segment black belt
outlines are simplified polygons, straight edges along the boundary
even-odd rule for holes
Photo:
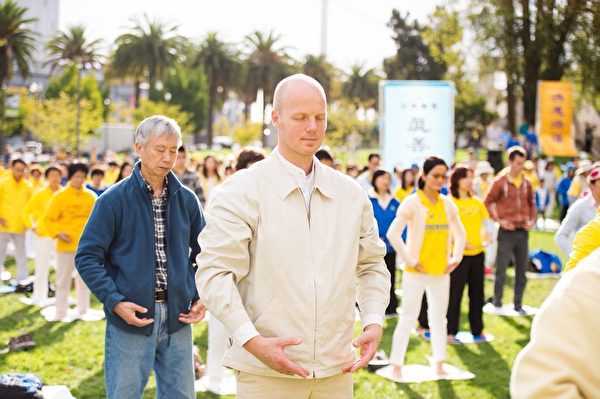
[[[155,291],[155,301],[161,301],[159,302],[167,301],[167,290],[158,290],[160,291]]]

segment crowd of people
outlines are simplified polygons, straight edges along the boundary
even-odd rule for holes
[[[203,319],[206,306],[211,312],[209,356],[238,371],[238,396],[251,398],[270,390],[273,397],[282,392],[337,393],[349,398],[352,394],[351,372],[363,367],[373,358],[381,337],[384,317],[397,317],[396,274],[402,268],[402,318],[395,328],[390,356],[395,378],[401,378],[410,333],[417,321],[430,330],[435,372],[445,375],[446,344],[456,342],[463,292],[468,286],[470,330],[474,338],[485,341],[483,318],[485,265],[496,266],[492,304],[501,309],[506,269],[511,261],[515,263],[514,310],[522,314],[528,256],[528,232],[538,225],[538,218],[554,217],[556,204],[562,223],[556,237],[561,250],[572,253],[567,270],[600,246],[600,219],[595,215],[600,201],[600,165],[584,159],[558,166],[551,158],[530,157],[532,149],[513,144],[507,151],[508,166],[495,169],[471,150],[466,161],[451,165],[433,155],[422,163],[385,171],[379,154],[370,154],[363,170],[348,164],[344,172],[331,151],[321,147],[326,123],[326,100],[321,86],[308,76],[296,75],[282,81],[274,93],[273,121],[279,130],[279,146],[269,155],[255,149],[243,149],[232,162],[223,162],[211,154],[198,161],[181,144],[181,133],[175,121],[158,115],[144,120],[135,133],[135,148],[140,160],[126,158],[119,163],[110,153],[40,165],[14,156],[0,178],[0,267],[4,265],[8,241],[14,242],[18,281],[28,278],[26,232],[30,231],[35,258],[33,304],[41,306],[47,301],[50,253],[56,253],[56,322],[65,320],[73,277],[77,293],[76,313],[82,317],[89,310],[89,290],[103,303],[107,319],[105,371],[108,397],[140,396],[153,367],[161,395],[193,396],[193,372],[180,364],[191,364],[191,324]],[[363,334],[352,341],[355,304],[360,309]],[[350,352],[350,343],[361,352],[357,361]],[[305,385],[306,377],[315,378],[319,384]]]

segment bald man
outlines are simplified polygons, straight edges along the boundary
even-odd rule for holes
[[[279,144],[268,158],[229,178],[215,197],[207,216],[207,225],[198,238],[203,251],[198,257],[197,285],[210,312],[222,322],[232,335],[231,345],[224,358],[224,365],[237,371],[237,398],[352,398],[352,372],[365,366],[373,358],[381,337],[385,309],[389,300],[390,277],[384,262],[385,246],[379,237],[370,202],[365,192],[352,179],[321,164],[314,155],[322,144],[327,124],[327,106],[323,87],[313,78],[299,74],[283,79],[275,89],[272,120],[278,131]],[[355,300],[360,305],[363,328],[362,334],[352,341]]]

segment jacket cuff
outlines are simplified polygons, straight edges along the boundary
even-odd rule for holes
[[[260,335],[254,326],[251,322],[246,322],[240,326],[233,332],[232,337],[235,344],[241,347],[247,342],[251,339],[255,337]]]
[[[244,307],[241,307],[224,315],[219,315],[223,318],[219,318],[219,319],[231,334],[233,337],[235,332],[242,326],[249,323],[253,325],[253,324]]]
[[[359,304],[361,312],[361,316],[362,320],[365,327],[369,324],[371,324],[375,321],[372,317],[381,317],[381,324],[383,324],[383,315],[385,314],[385,310],[387,306],[387,302],[373,301],[367,301],[369,302]]]
[[[125,297],[122,295],[117,293],[112,295],[105,301],[105,305],[107,309],[110,314],[115,315],[114,310],[115,306],[120,302],[125,300]]]
[[[371,314],[366,314],[362,319],[362,321],[363,329],[372,324],[376,324],[381,326],[383,327],[384,318],[380,314],[374,313],[369,313]]]

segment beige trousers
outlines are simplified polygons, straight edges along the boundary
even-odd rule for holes
[[[75,265],[74,261],[75,257],[75,252],[57,252],[57,259],[56,294],[56,314],[55,318],[59,320],[63,318],[67,315],[68,305],[68,298],[72,280],[74,273],[77,303],[77,311],[79,315],[83,315],[88,311],[90,303],[90,293],[87,287],[75,269]]]
[[[353,385],[352,374],[341,374],[326,378],[298,379],[260,376],[243,372],[239,372],[237,376],[237,399],[349,399],[353,398]]]

